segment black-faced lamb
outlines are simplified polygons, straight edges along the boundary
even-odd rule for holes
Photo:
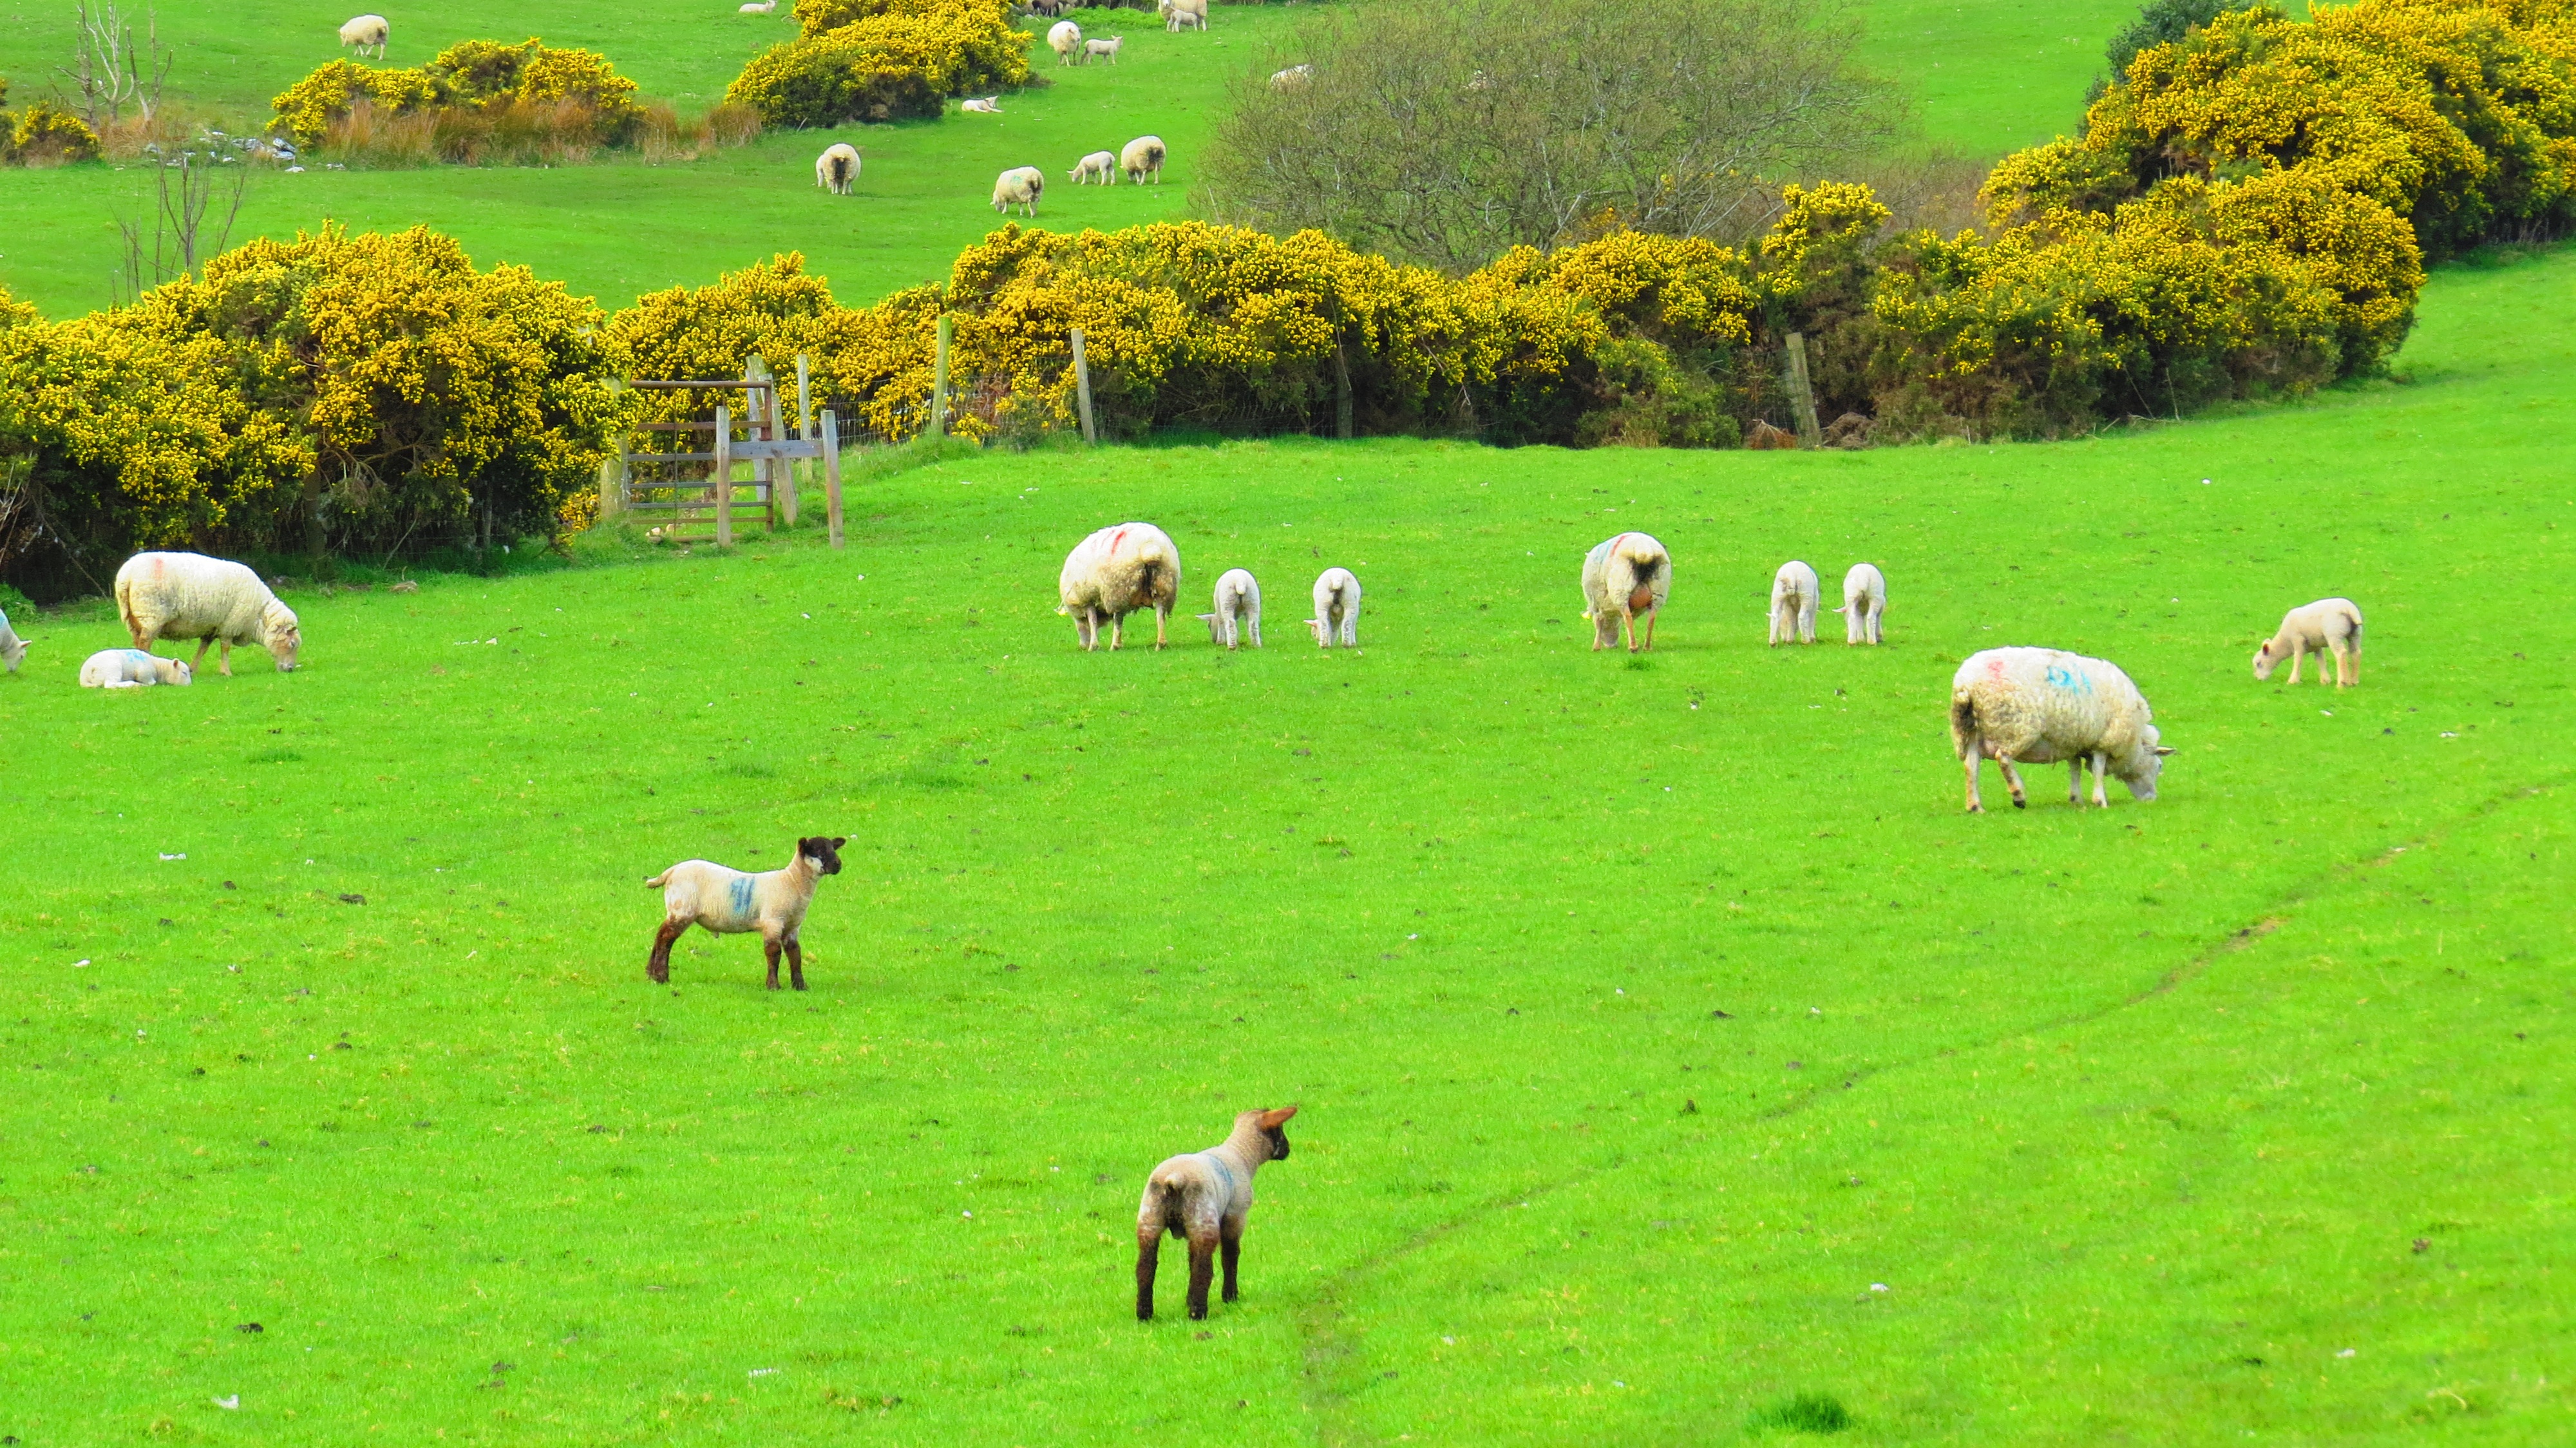
[[[339,28],[339,42],[344,47],[354,47],[356,55],[365,56],[372,49],[378,59],[384,58],[389,37],[389,22],[381,15],[367,14],[352,18]]]
[[[1848,645],[1881,644],[1881,618],[1886,604],[1886,585],[1882,572],[1870,563],[1858,563],[1848,571],[1843,582],[1844,606],[1834,611],[1844,616],[1846,624],[1846,641]]]
[[[1011,206],[1020,205],[1025,214],[1033,218],[1045,185],[1043,173],[1033,166],[1023,166],[1002,172],[995,183],[992,203],[997,212],[1007,215]]]
[[[0,664],[4,664],[7,671],[14,674],[18,671],[28,646],[16,633],[5,613],[0,613]]]
[[[1357,647],[1356,629],[1362,601],[1362,591],[1358,579],[1347,569],[1333,566],[1319,575],[1312,589],[1314,616],[1306,622],[1320,647],[1331,648],[1337,641],[1344,647]]]
[[[1213,600],[1214,612],[1197,616],[1210,627],[1212,642],[1221,643],[1230,651],[1246,640],[1253,648],[1261,647],[1261,595],[1256,579],[1247,569],[1234,568],[1221,575],[1215,586]]]
[[[1097,650],[1099,626],[1105,621],[1111,625],[1113,651],[1123,645],[1123,618],[1131,612],[1150,609],[1155,613],[1157,650],[1167,645],[1167,623],[1181,583],[1181,564],[1176,545],[1163,530],[1146,523],[1132,522],[1101,529],[1086,537],[1068,555],[1060,575],[1060,615],[1074,616],[1079,644],[1086,650]]]
[[[1624,630],[1629,652],[1651,649],[1656,620],[1669,594],[1673,567],[1667,549],[1653,536],[1629,531],[1606,540],[1586,554],[1580,575],[1585,607],[1583,616],[1594,624],[1596,652],[1619,641]],[[1645,621],[1642,639],[1636,623],[1641,614]]]
[[[1167,155],[1165,144],[1159,136],[1147,135],[1133,139],[1121,149],[1120,166],[1131,183],[1140,184],[1150,174],[1157,186]]]
[[[782,951],[789,962],[793,989],[805,990],[799,934],[820,877],[841,872],[838,850],[847,837],[800,837],[793,858],[785,868],[754,874],[703,860],[683,860],[643,883],[664,890],[665,918],[656,935],[648,961],[648,977],[657,984],[669,982],[671,945],[694,923],[715,934],[759,932],[763,939],[767,965],[767,989],[779,989],[779,967]]]
[[[1190,1320],[1206,1318],[1213,1261],[1221,1247],[1224,1273],[1223,1301],[1237,1301],[1240,1245],[1254,1197],[1254,1174],[1262,1164],[1291,1155],[1283,1126],[1298,1110],[1297,1106],[1241,1112],[1225,1142],[1207,1150],[1171,1157],[1153,1169],[1140,1202],[1137,1226],[1136,1309],[1139,1322],[1153,1319],[1154,1287],[1162,1239],[1167,1233],[1186,1240],[1191,1260],[1187,1307]]]
[[[128,559],[115,576],[113,591],[119,612],[138,649],[147,651],[157,639],[201,641],[191,668],[200,667],[207,647],[220,644],[219,672],[230,677],[229,652],[234,645],[258,644],[270,653],[279,672],[294,670],[300,645],[300,624],[294,612],[277,599],[252,570],[238,563],[182,552],[146,552]]]
[[[2017,809],[2027,804],[2015,763],[2070,763],[2070,803],[2081,803],[2082,772],[2089,763],[2094,775],[2093,804],[2108,808],[2104,773],[2120,778],[2140,802],[2154,801],[2163,758],[2174,750],[2161,744],[2148,702],[2124,672],[2107,661],[2048,648],[2010,647],[1981,651],[1965,660],[1954,675],[1949,717],[1955,750],[1965,769],[1967,811],[1982,812],[1977,776],[1981,757],[1997,761]]]
[[[1820,601],[1820,584],[1814,570],[1802,561],[1792,560],[1777,570],[1772,587],[1769,620],[1769,643],[1774,646],[1784,642],[1813,643],[1815,620]]]
[[[161,658],[139,649],[111,649],[98,652],[85,661],[79,673],[81,687],[114,689],[191,684],[194,668],[185,661],[173,658]]]
[[[2293,664],[2289,683],[2298,684],[2304,656],[2311,653],[2318,655],[2317,682],[2326,683],[2326,659],[2331,655],[2337,688],[2359,684],[2363,621],[2358,607],[2346,598],[2330,598],[2290,610],[2285,616],[2277,634],[2260,646],[2251,663],[2255,679],[2267,681],[2285,657]]]
[[[862,162],[859,151],[848,143],[835,143],[820,153],[815,164],[816,185],[835,195],[850,195],[855,181],[860,174]]]

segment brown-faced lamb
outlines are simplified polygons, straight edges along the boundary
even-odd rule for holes
[[[1651,535],[1629,531],[1604,541],[1586,554],[1581,571],[1581,586],[1585,604],[1583,616],[1593,623],[1596,652],[1620,641],[1623,630],[1630,653],[1650,649],[1660,609],[1668,599],[1673,567],[1667,549]],[[1636,621],[1644,616],[1642,639]]]
[[[2048,648],[2010,647],[1981,651],[1963,662],[1954,676],[1949,716],[1955,752],[1964,765],[1967,811],[1982,812],[1977,776],[1981,757],[1997,761],[2017,809],[2027,804],[2015,763],[2069,762],[2071,803],[2081,803],[2082,772],[2089,763],[2094,775],[2093,804],[2108,808],[2104,774],[2120,778],[2140,802],[2154,801],[2163,758],[2174,750],[2161,744],[2148,702],[2124,672],[2107,661]]]
[[[1784,642],[1813,643],[1815,620],[1820,601],[1820,583],[1813,569],[1802,561],[1792,560],[1777,570],[1772,587],[1769,620],[1769,643],[1774,646]]]
[[[1139,1322],[1153,1319],[1154,1287],[1162,1239],[1167,1233],[1187,1241],[1191,1266],[1186,1308],[1192,1321],[1206,1318],[1213,1260],[1221,1246],[1224,1272],[1223,1301],[1237,1301],[1240,1244],[1254,1197],[1254,1175],[1261,1164],[1291,1155],[1283,1127],[1298,1110],[1297,1106],[1241,1112],[1226,1140],[1214,1148],[1168,1158],[1152,1171],[1140,1202],[1137,1226],[1136,1309]]]
[[[2326,682],[2326,658],[2331,655],[2337,688],[2359,684],[2363,621],[2358,607],[2346,598],[2330,598],[2290,610],[2285,616],[2277,634],[2260,646],[2252,661],[2254,678],[2267,682],[2284,657],[2292,663],[2291,685],[2298,684],[2305,655],[2313,653],[2320,657],[2316,677],[2320,686]]]
[[[1254,648],[1261,648],[1261,595],[1256,579],[1247,569],[1234,568],[1222,575],[1214,586],[1213,613],[1198,615],[1210,628],[1212,642],[1221,643],[1230,651],[1246,640]]]
[[[715,934],[760,932],[765,948],[768,990],[779,989],[779,967],[782,951],[789,963],[794,990],[806,990],[799,934],[820,877],[841,872],[838,850],[847,837],[800,837],[793,858],[785,868],[754,874],[703,860],[681,861],[643,883],[664,890],[665,920],[657,932],[648,961],[648,977],[657,984],[669,982],[671,945],[694,923]]]
[[[1150,609],[1155,613],[1157,650],[1167,645],[1167,624],[1181,582],[1181,564],[1176,545],[1163,530],[1146,523],[1132,522],[1101,529],[1088,536],[1069,553],[1060,574],[1060,615],[1074,616],[1079,644],[1087,651],[1097,649],[1099,627],[1105,620],[1112,628],[1111,650],[1123,645],[1123,618],[1130,613]]]
[[[187,552],[148,552],[135,555],[117,570],[113,590],[119,613],[138,649],[148,651],[156,639],[200,640],[191,668],[201,667],[207,647],[220,644],[219,671],[229,678],[229,651],[235,645],[257,644],[269,652],[280,673],[294,670],[300,645],[300,626],[296,615],[245,565]]]

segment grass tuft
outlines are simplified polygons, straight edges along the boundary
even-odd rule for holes
[[[1813,1434],[1837,1434],[1852,1424],[1852,1415],[1839,1399],[1829,1394],[1808,1391],[1796,1394],[1755,1414],[1751,1422],[1754,1428]]]

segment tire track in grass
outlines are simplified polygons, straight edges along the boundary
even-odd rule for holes
[[[2288,923],[2295,912],[2321,896],[2413,851],[2432,849],[2518,801],[2563,788],[2576,775],[2573,771],[2500,791],[2404,843],[2331,865],[2289,887],[2248,923],[2169,968],[2155,983],[2107,1006],[2063,1014],[2035,1024],[1907,1060],[1848,1071],[1838,1088],[1820,1088],[1758,1113],[1724,1134],[1795,1117],[1821,1102],[1854,1089],[1861,1082],[2015,1040],[2077,1029],[2173,994],[2224,959],[2252,948]],[[1716,1140],[1718,1132],[1617,1155],[1598,1165],[1579,1169],[1553,1182],[1502,1193],[1412,1234],[1393,1248],[1327,1277],[1297,1321],[1304,1342],[1304,1395],[1318,1443],[1331,1448],[1359,1440],[1339,1424],[1339,1413],[1352,1395],[1335,1385],[1337,1370],[1357,1353],[1356,1345],[1340,1333],[1351,1296],[1376,1272],[1539,1198]]]

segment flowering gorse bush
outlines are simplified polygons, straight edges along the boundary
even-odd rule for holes
[[[728,89],[727,100],[755,108],[768,125],[788,127],[827,126],[851,120],[875,121],[939,114],[940,97],[1022,87],[1033,83],[1026,55],[1030,38],[1012,23],[1004,0],[801,0],[797,8],[802,34],[754,59]]]
[[[516,45],[480,40],[455,43],[421,68],[380,68],[339,59],[322,66],[273,100],[277,127],[307,147],[319,145],[361,103],[381,118],[430,112],[467,119],[459,133],[474,130],[473,119],[503,120],[505,113],[544,114],[555,127],[576,126],[590,144],[617,146],[632,142],[643,118],[634,81],[618,75],[606,58],[589,51],[546,47],[535,37]]]

